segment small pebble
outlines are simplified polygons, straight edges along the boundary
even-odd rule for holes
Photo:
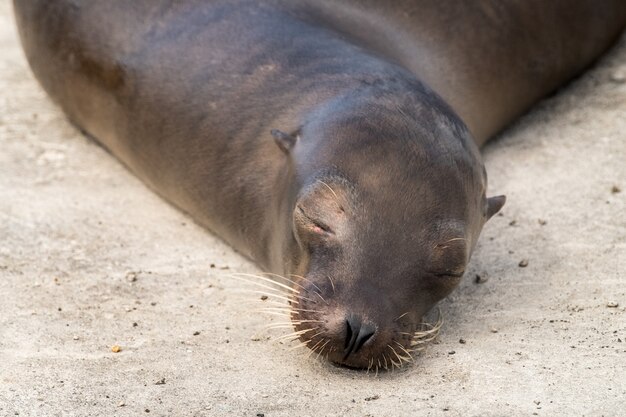
[[[159,379],[159,380],[155,382],[155,385],[164,385],[166,383],[166,379],[164,378],[163,378]]]
[[[122,348],[118,345],[114,345],[111,347],[111,351],[114,353],[118,353],[121,352]]]
[[[462,338],[460,340],[459,338],[459,343],[462,344],[466,344],[466,340]]]
[[[619,305],[620,304],[614,301],[611,301],[607,303],[607,307],[612,308],[617,308]]]
[[[124,407],[126,405],[125,402],[120,402],[118,405],[118,407]]]
[[[268,299],[268,296],[267,295],[263,295],[259,298],[263,301],[264,301]]]
[[[611,193],[616,194],[621,192],[621,188],[616,185],[613,185],[611,189]]]
[[[193,334],[193,336],[197,336],[201,334],[200,333],[199,331],[195,331]]]
[[[475,283],[480,284],[484,283],[488,281],[488,277],[486,276],[482,276],[478,274],[476,274],[475,279]]]
[[[367,401],[371,401],[379,399],[381,397],[378,395],[374,395],[370,397],[367,397],[363,400]]]
[[[79,336],[73,336],[73,340],[76,340],[74,341],[79,340]]]
[[[547,221],[543,219],[538,219],[538,221],[539,225],[543,226],[547,224]]]
[[[492,328],[489,330],[493,333],[498,333],[498,329],[494,328]]]
[[[453,355],[457,352],[453,351],[449,351],[448,353],[449,355]]]
[[[523,268],[528,266],[529,262],[528,259],[523,259],[519,262],[518,266]]]

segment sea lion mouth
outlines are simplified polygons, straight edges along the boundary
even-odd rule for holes
[[[318,285],[303,277],[288,278],[273,274],[256,275],[248,274],[234,274],[234,277],[257,286],[265,307],[260,311],[273,315],[280,315],[289,320],[272,324],[267,328],[293,328],[292,332],[281,336],[276,340],[299,343],[293,349],[309,348],[309,357],[322,358],[338,366],[375,372],[398,369],[415,361],[415,355],[436,338],[443,323],[441,312],[437,309],[437,320],[433,323],[428,323],[421,320],[412,321],[408,312],[400,315],[385,325],[377,324],[365,315],[347,311],[332,295],[333,283],[330,294],[325,293],[326,288]]]

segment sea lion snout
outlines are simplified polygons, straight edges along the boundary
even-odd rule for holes
[[[292,305],[292,319],[297,333],[303,345],[311,349],[313,353],[336,364],[353,368],[380,370],[395,367],[412,360],[411,353],[415,347],[415,335],[421,321],[417,314],[410,313],[395,315],[390,307],[391,303],[387,305],[372,302],[366,305],[355,300],[350,302],[349,291],[344,291],[339,284],[334,289],[311,282],[310,285],[303,285],[302,290],[294,297],[296,301]]]

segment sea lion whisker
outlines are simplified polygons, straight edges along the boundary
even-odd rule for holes
[[[334,196],[337,201],[337,203],[340,207],[341,209],[341,206],[339,202],[339,198],[338,196],[332,188],[325,182],[321,180],[318,180],[318,182],[319,182],[328,188]]]
[[[408,356],[408,360],[411,362],[415,361],[414,360],[410,352],[401,344],[397,341],[394,341],[402,351],[404,351]]]
[[[312,323],[323,323],[325,322],[321,320],[307,319],[304,319],[300,320],[292,320],[292,324]]]
[[[323,311],[321,310],[309,309],[298,307],[290,307],[293,309],[298,311],[302,311],[316,313],[322,313]]]
[[[410,311],[408,311],[404,313],[399,316],[395,319],[393,321],[395,322],[399,320],[403,317],[410,313]]]
[[[287,317],[289,317],[286,313],[280,312],[276,312],[259,310],[255,312],[266,314],[289,318]]]
[[[325,304],[329,304],[328,303],[322,296],[319,292],[315,291],[312,292],[319,297]]]
[[[399,361],[399,367],[398,365],[399,369],[401,365],[402,365],[403,361],[401,357],[391,345],[388,345],[388,346],[392,351],[398,359]]]
[[[319,352],[317,353],[316,360],[319,360],[320,357],[323,353],[324,349],[328,344],[331,340],[330,339],[326,339],[326,342],[322,345],[319,348]],[[323,340],[325,339],[320,339]],[[327,355],[328,357],[328,352]]]
[[[322,292],[322,291],[314,282],[307,278],[303,276],[295,274],[290,274],[290,276],[298,278],[304,280],[308,282],[313,286],[320,292]]]
[[[291,307],[287,305],[283,304],[281,305],[265,305],[258,307],[259,309],[263,310],[284,311],[291,312],[295,310]]]
[[[277,337],[277,338],[273,340],[278,341],[294,337],[299,337],[304,334],[313,330],[315,329],[313,328],[308,328],[310,329],[306,329],[298,331],[294,331],[291,333]]]
[[[292,278],[281,275],[274,273],[267,272],[263,272],[263,274],[264,274],[276,277],[283,279],[288,282],[294,285],[296,285],[304,290],[306,290],[306,288],[297,282],[293,279]]]
[[[289,348],[290,351],[293,350],[299,349],[305,347],[307,347],[310,340],[307,340],[295,346]]]
[[[293,329],[293,324],[290,322],[282,322],[278,323],[275,323],[269,324],[265,326],[261,329],[266,330],[267,330],[283,328],[288,328]]]
[[[244,281],[251,282],[245,278],[254,278],[262,280],[271,284],[275,284],[284,289],[298,294],[300,291],[287,285],[276,281],[269,278],[258,275],[251,274],[245,273],[235,273],[230,276]],[[255,281],[250,281],[253,282]]]
[[[323,333],[324,333],[324,330],[320,330],[320,331],[314,334],[309,337],[311,339],[313,339]],[[318,327],[317,327],[316,330],[320,328]]]
[[[314,353],[318,353],[316,350],[323,341],[325,339],[320,339],[311,347],[309,352],[307,356],[307,359],[311,357]]]
[[[330,281],[333,292],[334,295],[336,291],[335,290],[335,286],[333,281],[330,275],[327,275],[327,277],[329,280]]]
[[[290,289],[291,293],[286,292],[283,287],[277,288],[268,285],[264,282],[259,282],[251,280],[246,277],[242,277],[230,275],[233,278],[264,289],[268,293],[263,295],[268,295],[276,296],[283,295],[291,297],[295,299],[299,299],[314,302],[313,300],[302,295],[299,290],[292,288],[286,287]],[[268,283],[283,285],[269,279],[266,279]]]
[[[299,302],[290,298],[275,294],[269,294],[265,292],[256,290],[251,290],[250,293],[260,294],[269,297],[271,297],[295,304],[299,304]]]
[[[368,360],[368,365],[366,369],[366,375],[370,375],[369,374],[371,367],[371,362],[372,358],[370,358],[369,362]]]

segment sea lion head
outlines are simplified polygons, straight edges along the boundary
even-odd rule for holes
[[[421,318],[459,284],[483,224],[503,206],[505,197],[486,198],[486,173],[478,151],[466,126],[434,93],[421,91],[419,97],[393,92],[358,95],[329,104],[298,132],[297,140],[285,142],[298,171],[300,186],[293,205],[291,232],[293,242],[285,272],[294,279],[291,317],[300,339],[310,348],[335,363],[355,368],[390,368],[409,360],[412,352],[430,333]]]

